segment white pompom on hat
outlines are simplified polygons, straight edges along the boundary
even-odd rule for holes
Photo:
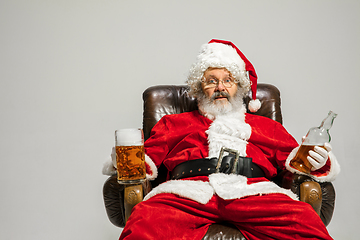
[[[257,84],[257,75],[253,66],[250,62],[238,48],[231,42],[222,40],[212,39],[208,44],[204,44],[201,48],[200,53],[197,58],[197,62],[195,63],[190,71],[190,75],[188,81],[187,81],[190,86],[193,82],[200,81],[203,76],[204,72],[210,67],[219,68],[225,68],[239,81],[241,85],[245,86],[251,84],[252,100],[250,100],[248,107],[251,112],[255,112],[261,108],[261,102],[256,98]]]

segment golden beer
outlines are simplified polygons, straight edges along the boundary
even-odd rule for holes
[[[116,146],[117,169],[118,173],[118,182],[123,183],[132,183],[144,180],[146,176],[145,160],[144,149],[144,145],[138,146]]]
[[[145,157],[144,148],[144,138],[142,129],[136,128],[130,128],[128,129],[120,129],[115,131],[115,144],[117,167],[118,183],[123,184],[137,184],[144,181],[146,177]]]
[[[309,156],[309,151],[312,150],[314,151],[315,145],[301,145],[295,157],[291,160],[290,165],[302,172],[309,174],[310,174],[312,166],[309,161],[308,162],[307,156]],[[323,148],[325,148],[322,146],[318,146]]]

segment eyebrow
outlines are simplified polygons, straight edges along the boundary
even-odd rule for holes
[[[210,78],[213,78],[218,79],[216,76],[211,74],[212,75],[207,76]],[[226,77],[231,77],[229,73]]]

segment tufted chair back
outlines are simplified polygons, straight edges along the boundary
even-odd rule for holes
[[[197,103],[196,99],[189,96],[188,91],[189,90],[187,86],[168,85],[160,85],[151,87],[144,91],[143,96],[144,105],[143,120],[143,130],[145,139],[149,138],[151,130],[156,123],[165,115],[171,114],[175,114],[192,111],[197,109]],[[254,114],[270,118],[281,123],[282,122],[280,91],[274,86],[269,84],[257,84],[257,98],[261,101],[262,105],[260,109]],[[251,98],[251,92],[250,90],[248,96],[244,98],[244,102],[247,106]]]

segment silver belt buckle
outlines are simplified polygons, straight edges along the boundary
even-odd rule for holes
[[[222,162],[224,156],[224,152],[227,152],[235,155],[234,163],[232,164],[231,173],[235,173],[236,172],[236,168],[240,154],[239,151],[232,149],[224,147],[222,147],[220,152],[216,168],[216,173],[219,173]]]

